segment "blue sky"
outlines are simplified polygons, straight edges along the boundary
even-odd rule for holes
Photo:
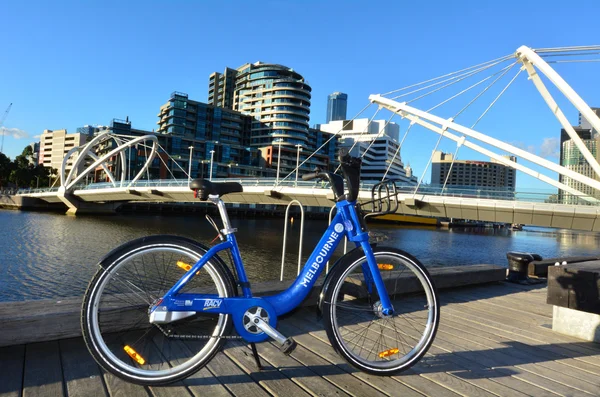
[[[192,100],[207,101],[208,74],[258,60],[287,65],[302,74],[312,86],[311,124],[324,123],[327,95],[335,90],[349,94],[348,117],[352,116],[366,105],[370,94],[385,92],[512,53],[523,43],[533,48],[598,44],[600,38],[595,20],[600,10],[600,3],[596,1],[385,1],[159,1],[105,1],[88,1],[3,1],[0,5],[0,115],[12,101],[13,107],[4,125],[10,134],[5,137],[4,151],[12,158],[45,129],[67,128],[71,132],[86,124],[109,124],[112,119],[129,117],[135,128],[152,129],[156,127],[157,113],[172,91],[187,92]],[[552,161],[561,127],[523,73],[494,109],[478,126],[480,131],[545,155]],[[591,106],[600,106],[599,64],[557,64],[556,69]],[[404,161],[412,165],[418,176],[423,171],[437,138],[432,132],[414,129],[402,151]],[[573,124],[577,122],[577,110],[565,104],[565,112]],[[462,149],[458,157],[482,159],[480,155]],[[445,141],[439,148],[453,152],[456,145]],[[446,117],[453,111],[440,108],[439,115]],[[521,178],[519,185],[530,187],[528,178]],[[382,113],[382,118],[389,119],[390,113]],[[532,186],[547,187],[534,181]]]

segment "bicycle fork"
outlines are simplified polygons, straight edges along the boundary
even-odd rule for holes
[[[362,242],[360,243],[368,263],[362,265],[363,276],[369,293],[372,293],[372,286],[374,285],[378,293],[379,297],[378,307],[375,309],[385,316],[392,316],[394,313],[394,309],[387,292],[386,287],[381,275],[377,261],[374,256],[371,246],[368,242]]]

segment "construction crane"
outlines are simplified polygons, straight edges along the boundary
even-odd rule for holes
[[[10,103],[10,105],[8,107],[0,120],[0,129],[2,128],[3,124],[7,117],[11,109],[12,105],[12,103]],[[0,146],[0,153],[3,153],[3,149],[4,137],[5,133],[3,131],[2,134]]]

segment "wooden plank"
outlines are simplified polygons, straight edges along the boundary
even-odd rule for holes
[[[191,375],[185,379],[177,383],[173,392],[188,395],[190,393],[195,396],[228,397],[232,395],[229,392],[207,368],[203,367],[197,372]],[[179,364],[176,357],[189,357],[190,351],[189,346],[179,343],[171,343],[169,347],[171,360],[169,364],[174,365]],[[173,389],[162,387],[151,387],[153,394],[158,395],[162,393],[164,389],[168,389],[169,393]],[[184,386],[188,389],[179,391]]]
[[[271,342],[257,344],[257,348],[262,361],[266,361],[277,368],[301,387],[312,395],[323,397],[331,396],[346,397],[349,395],[311,370],[311,367],[306,367],[289,356],[282,354],[280,350]]]
[[[490,296],[489,293],[494,291],[486,292],[480,289],[475,290],[461,291],[453,294],[453,298],[458,300],[462,299],[466,302],[476,301],[493,305],[499,307],[503,310],[515,310],[519,312],[533,316],[541,322],[551,321],[552,317],[552,306],[547,304],[544,297],[540,297],[541,299],[537,300],[533,298],[533,294],[520,293],[512,294],[507,294],[499,296]]]
[[[478,360],[469,360],[457,354],[453,354],[454,349],[452,345],[439,338],[434,340],[434,344],[430,347],[429,352],[419,363],[417,368],[423,373],[445,371],[454,376],[485,390],[500,396],[546,396],[549,394],[525,382],[513,378],[505,372],[483,366]],[[418,339],[421,335],[409,326],[402,328],[400,331],[406,338],[414,340]]]
[[[230,397],[231,394],[224,385],[222,385],[216,377],[205,367],[194,374],[183,380],[183,382],[195,397],[203,397],[207,396],[214,397]]]
[[[82,338],[62,340],[59,342],[65,383],[69,397],[106,396],[107,392],[103,383],[101,370],[89,353]]]
[[[25,356],[25,345],[17,345],[8,347],[0,348],[0,397],[20,397],[22,392],[23,371]]]
[[[311,331],[310,334],[299,335],[295,337],[296,341],[313,354],[317,356],[319,360],[326,360],[331,363],[341,370],[356,377],[370,386],[380,390],[384,393],[394,390],[400,395],[414,395],[416,391],[423,395],[444,396],[456,396],[456,394],[447,389],[442,387],[431,381],[420,377],[413,371],[403,373],[403,381],[399,382],[393,378],[385,377],[370,376],[353,368],[342,358],[335,353],[330,345],[325,342],[314,337],[313,333],[321,334],[325,331]],[[293,322],[288,326],[304,330],[311,326],[299,319]]]
[[[534,384],[538,387],[551,391],[559,391],[560,394],[567,395],[587,395],[586,392],[576,390],[560,381],[554,377],[548,378],[543,376],[546,372],[544,368],[532,364],[520,365],[514,366],[519,363],[513,357],[503,352],[492,349],[487,349],[483,346],[473,341],[440,331],[436,337],[451,342],[457,346],[457,351],[463,351],[467,357],[480,360],[486,366],[497,368],[503,368],[509,371],[514,377]],[[544,379],[543,383],[539,382],[539,378]],[[532,381],[532,379],[538,379],[538,381]]]
[[[317,353],[306,345],[307,340],[313,339],[310,335],[298,333],[303,331],[290,322],[291,316],[284,321],[280,322],[278,327],[284,334],[289,335],[295,334],[294,338],[299,345],[296,350],[291,354],[293,358],[304,365],[311,368],[311,370],[334,384],[349,394],[355,396],[371,395],[376,396],[383,396],[384,394],[354,375],[361,372],[349,366],[341,367],[333,364],[340,359],[330,346]]]
[[[339,368],[363,381],[372,387],[384,393],[400,396],[417,396],[421,394],[408,387],[395,381],[388,377],[381,377],[368,374],[357,370],[351,366],[337,354],[328,343],[321,349],[311,350],[316,354],[335,364]],[[315,323],[313,314],[306,310],[301,312],[289,321],[287,326],[301,332],[307,332],[321,330],[321,325]],[[304,342],[312,342],[311,338],[304,334],[300,336]],[[310,348],[307,343],[305,347]]]
[[[215,356],[207,365],[208,368],[219,380],[234,396],[247,397],[264,397],[269,395],[264,389],[257,384],[241,369],[228,358],[223,352],[219,352]]]
[[[105,384],[111,397],[143,397],[150,396],[149,390],[144,386],[136,384],[130,383],[108,372],[103,371]],[[118,340],[113,340],[115,341],[109,342],[109,346],[112,352],[118,356],[122,360],[126,362],[130,359],[122,349],[122,345],[120,345]]]
[[[550,340],[561,342],[561,347],[569,350],[573,350],[577,355],[578,359],[594,364],[600,365],[600,350],[597,344],[590,342],[585,342],[578,339],[553,332],[551,329],[541,326],[534,326],[523,324],[523,322],[516,321],[510,316],[498,311],[491,312],[489,309],[470,303],[462,305],[450,305],[443,308],[447,311],[454,311],[460,313],[461,316],[475,322],[485,324],[491,327],[505,330],[517,335],[522,335],[543,342]]]
[[[518,343],[511,343],[511,341],[496,335],[479,330],[473,330],[459,324],[454,324],[451,326],[446,322],[440,332],[445,332],[481,345],[487,348],[502,352],[512,357],[514,361],[513,365],[524,364],[522,365],[536,364],[536,367],[528,367],[535,371],[540,367],[552,370],[569,379],[568,385],[574,385],[581,384],[584,389],[587,386],[578,381],[579,380],[593,384],[598,380],[597,376],[563,364],[555,362],[552,360],[562,357],[555,354],[531,347],[526,344]]]
[[[104,379],[108,392],[111,397],[145,397],[151,395],[147,389],[143,386],[131,383],[130,383],[107,372],[104,372]]]
[[[224,353],[241,368],[272,395],[277,396],[302,397],[308,397],[311,396],[276,368],[265,362],[262,363],[263,369],[259,370],[256,365],[255,360],[249,347],[243,344],[232,342],[230,347],[225,349]]]
[[[23,397],[44,396],[62,396],[64,392],[63,387],[63,378],[58,341],[30,344],[26,346],[25,363],[23,383]]]
[[[458,394],[473,396],[490,396],[494,395],[480,388],[475,385],[443,372],[422,370],[424,369],[421,368],[427,365],[421,362],[414,366],[411,371],[415,374],[427,379]],[[314,340],[311,342],[317,345],[315,347],[317,351],[322,351],[330,347],[326,332],[322,330],[310,332],[311,336],[317,337],[318,342]],[[345,363],[341,358],[337,357],[338,363],[345,364]],[[302,326],[296,322],[295,325]],[[372,337],[377,338],[378,334]]]
[[[600,376],[600,366],[591,364],[573,359],[573,352],[551,343],[543,343],[517,335],[511,334],[502,330],[497,329],[493,329],[477,323],[461,321],[461,318],[449,317],[447,316],[444,321],[444,326],[454,328],[462,332],[479,335],[503,344],[507,346],[517,346],[521,351],[543,359],[546,361],[558,363],[577,368],[585,377],[585,372]]]

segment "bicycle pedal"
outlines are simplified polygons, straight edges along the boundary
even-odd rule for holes
[[[279,348],[282,353],[286,355],[290,355],[296,348],[297,347],[297,343],[292,337],[288,337],[284,342]]]

